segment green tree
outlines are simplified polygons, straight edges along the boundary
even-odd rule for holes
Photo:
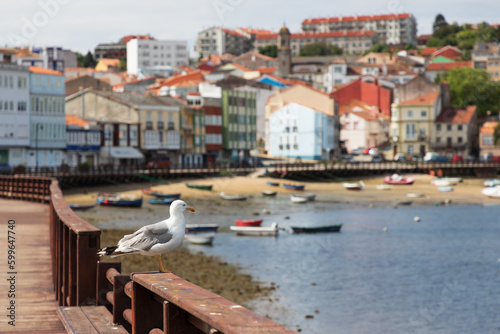
[[[478,115],[485,115],[488,110],[497,113],[500,108],[500,103],[498,96],[500,92],[499,85],[491,80],[489,75],[485,70],[466,67],[461,68],[453,68],[444,75],[443,80],[449,83],[450,89],[450,101],[452,106],[460,107],[470,105],[476,105]]]
[[[500,146],[500,123],[495,127],[494,132],[494,143],[496,146]]]
[[[337,55],[341,55],[343,51],[342,50],[341,48],[331,45],[327,45],[326,43],[316,42],[318,43],[313,43],[305,45],[299,52],[299,56],[318,56]]]
[[[445,19],[443,15],[442,14],[438,14],[435,18],[433,25],[433,33],[440,29],[441,28],[448,25],[448,24]]]
[[[122,71],[127,71],[127,60],[125,56],[124,58],[120,58],[120,63],[118,69],[118,70],[124,72]]]
[[[390,53],[390,46],[388,45],[383,44],[379,43],[375,43],[377,44],[373,44],[365,53],[366,54],[371,52],[382,53]]]
[[[471,50],[473,47],[476,41],[477,35],[477,31],[475,30],[470,29],[466,30],[462,30],[456,34],[456,38],[458,43],[458,47],[462,50]]]
[[[447,43],[443,40],[435,37],[430,37],[426,44],[427,48],[428,47],[445,46],[446,44]]]
[[[415,50],[418,48],[415,45],[411,44],[407,44],[404,46],[404,50]]]
[[[277,57],[277,45],[269,45],[259,48],[259,52],[260,54],[275,58]]]
[[[77,52],[77,63],[79,67],[87,68],[90,67],[95,67],[97,63],[96,62],[91,52],[90,51],[84,56]]]
[[[482,42],[491,42],[497,40],[497,30],[493,27],[489,26],[486,22],[482,22],[479,26],[477,30],[477,41]]]

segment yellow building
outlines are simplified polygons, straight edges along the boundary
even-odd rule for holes
[[[434,139],[434,122],[441,110],[441,100],[439,91],[435,91],[409,100],[398,103],[393,103],[392,108],[390,134],[394,148],[392,153],[402,153],[411,156],[424,156],[426,152],[431,150]]]

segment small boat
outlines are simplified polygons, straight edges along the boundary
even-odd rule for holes
[[[213,186],[214,185],[204,185],[192,183],[185,183],[185,185],[189,188],[202,190],[206,190],[211,191]]]
[[[74,204],[68,204],[71,209],[74,210],[87,210],[95,207],[97,205],[95,204],[84,205]]]
[[[491,187],[490,187],[482,189],[482,194],[491,198],[500,198],[500,186],[493,186]]]
[[[431,184],[432,184],[438,187],[445,187],[453,185],[456,185],[457,183],[456,181],[445,179],[433,179],[432,181],[431,179]]]
[[[382,185],[376,185],[376,189],[381,190],[390,190],[393,188],[385,184],[380,184]]]
[[[144,194],[149,195],[154,191],[150,188],[144,188],[142,190],[141,188],[141,192]]]
[[[181,193],[172,194],[168,194],[160,192],[156,192],[154,191],[149,194],[157,198],[170,199],[178,199],[181,197]]]
[[[222,192],[220,194],[219,192],[219,197],[226,200],[246,200],[247,198],[247,196],[243,195],[233,194],[229,194]]]
[[[365,185],[363,181],[358,181],[360,182],[344,182],[343,185],[347,190],[360,190],[364,189]]]
[[[395,203],[397,205],[404,205],[408,206],[412,204],[414,202],[411,200],[396,200]]]
[[[500,185],[500,179],[495,179],[491,180],[485,180],[483,184],[486,187],[493,187],[499,185]]]
[[[262,192],[263,197],[264,196],[268,196],[270,197],[272,196],[276,196],[277,192],[275,191],[266,190]]]
[[[309,201],[314,201],[316,197],[317,196],[313,193],[306,193],[302,194],[292,194],[291,197],[294,197],[305,198]]]
[[[99,193],[97,199],[97,203],[101,205],[109,206],[130,207],[141,207],[143,201],[142,196],[130,195],[119,194]]]
[[[323,233],[340,232],[342,225],[343,224],[340,224],[336,225],[321,226],[315,227],[303,227],[291,226],[290,229],[291,229],[293,233]]]
[[[292,196],[294,195],[290,196],[290,199],[292,203],[301,204],[303,204],[309,202],[308,198],[302,197]]]
[[[303,190],[305,189],[305,185],[297,185],[287,184],[283,184],[283,185],[286,189],[293,190]]]
[[[206,245],[211,245],[215,236],[215,232],[212,232],[208,233],[189,233],[185,234],[185,239],[189,242],[193,244]]]
[[[407,197],[413,198],[417,198],[424,197],[425,195],[421,193],[407,193]]]
[[[236,227],[237,226],[260,226],[263,220],[264,219],[246,219],[244,220],[235,220]]]
[[[453,191],[454,189],[453,187],[449,186],[440,186],[436,188],[438,189],[437,190],[442,192],[446,192]]]
[[[218,224],[186,224],[185,231],[186,233],[201,232],[212,232],[210,231],[216,232],[219,226]]]
[[[388,184],[395,185],[410,185],[414,183],[415,179],[416,178],[408,177],[404,177],[398,174],[392,174],[394,175],[384,177],[384,182]]]
[[[169,205],[176,199],[166,198],[152,198],[147,201],[151,204],[160,205]]]
[[[278,186],[281,184],[278,182],[268,182],[270,181],[266,182],[267,185],[272,186]]]
[[[435,177],[437,178],[433,178],[431,182],[435,180],[446,180],[451,182],[455,184],[458,183],[463,182],[463,178],[461,177]]]
[[[276,237],[278,234],[278,228],[277,223],[273,222],[271,226],[267,227],[259,227],[237,226],[230,226],[230,229],[235,232],[236,232],[237,235],[250,236],[271,236]]]

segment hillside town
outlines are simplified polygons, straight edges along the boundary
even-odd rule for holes
[[[262,158],[326,161],[337,161],[358,153],[371,152],[373,160],[420,160],[430,152],[452,161],[494,159],[500,155],[498,119],[498,104],[487,102],[498,98],[500,47],[495,40],[496,36],[484,37],[484,32],[498,33],[498,25],[478,24],[448,24],[441,15],[437,15],[432,35],[417,35],[415,16],[409,13],[396,14],[313,18],[304,19],[299,32],[291,32],[285,24],[278,32],[264,29],[211,27],[199,32],[194,47],[182,40],[159,40],[150,35],[126,35],[116,43],[103,42],[85,56],[59,46],[11,46],[0,49],[0,162],[11,167],[21,166],[33,168],[67,166],[71,167],[104,165],[138,167],[165,157],[172,166],[195,166],[227,162],[255,162]],[[457,38],[452,40],[442,32],[454,30]],[[191,59],[189,50],[194,48],[199,58]],[[467,97],[460,93],[467,90],[471,94]],[[484,79],[469,82],[469,77]]]

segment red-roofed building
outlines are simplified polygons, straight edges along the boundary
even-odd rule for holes
[[[417,46],[425,46],[430,38],[432,38],[432,34],[422,34],[417,37]]]
[[[233,63],[241,65],[251,70],[255,70],[260,67],[276,67],[279,59],[266,56],[254,51],[249,51],[233,59],[232,62]]]
[[[481,127],[479,131],[479,147],[481,156],[485,155],[489,155],[500,156],[500,146],[495,145],[494,136],[495,129],[499,124],[499,122],[493,122],[489,121],[484,123]]]
[[[391,91],[379,85],[377,80],[373,83],[362,81],[361,78],[343,86],[330,94],[340,106],[352,100],[357,100],[375,107],[377,111],[387,116],[390,116],[391,106],[392,100]]]
[[[198,87],[199,83],[204,81],[204,73],[200,70],[195,70],[190,72],[176,75],[165,79],[157,79],[156,83],[151,86],[149,90],[152,95],[167,96],[186,96],[188,92],[198,91]]]
[[[228,53],[235,55],[240,55],[252,49],[252,39],[250,34],[242,30],[232,30],[214,26],[198,33],[195,49],[197,53],[203,57],[214,54],[217,55]]]
[[[414,16],[408,13],[400,13],[402,14],[370,15],[314,18],[305,19],[302,23],[302,30],[306,32],[348,31],[353,31],[374,30],[376,35],[376,41],[383,44],[394,45],[417,44],[416,33],[416,20]]]
[[[454,68],[470,67],[470,68],[474,67],[472,61],[457,61],[453,62],[449,62],[431,63],[426,67],[425,75],[429,80],[434,81],[438,76],[442,78],[445,73],[450,70]]]
[[[432,54],[432,58],[443,57],[456,60],[462,59],[463,53],[461,50],[456,47],[448,45],[437,50]]]
[[[100,163],[99,158],[99,154],[101,146],[101,130],[99,126],[91,123],[75,115],[66,115],[66,140],[67,144],[66,149],[66,155],[64,163],[71,167],[76,167],[81,164],[85,163],[91,166],[96,166]]]
[[[426,57],[429,58],[433,56],[431,55],[442,47],[426,47],[421,50],[420,54],[422,57]]]

